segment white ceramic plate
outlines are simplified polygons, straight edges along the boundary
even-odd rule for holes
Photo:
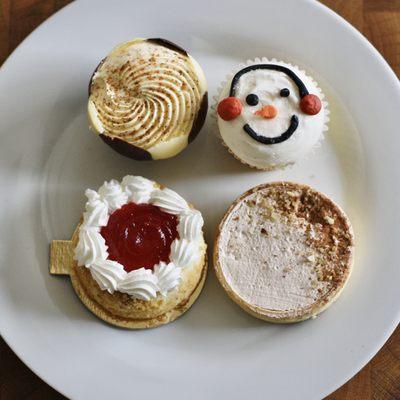
[[[399,281],[400,189],[399,82],[383,59],[365,39],[342,19],[315,1],[176,1],[111,2],[105,1],[73,3],[43,24],[13,53],[0,72],[1,108],[0,184],[2,196],[0,234],[0,333],[23,361],[41,377],[58,390],[73,399],[147,398],[208,399],[319,399],[340,386],[361,368],[381,347],[399,321],[400,311]],[[226,208],[239,194],[256,184],[279,179],[288,179],[310,184],[331,196],[344,207],[353,222],[357,238],[357,255],[354,273],[340,300],[317,319],[290,326],[275,326],[251,318],[229,300],[218,284],[211,269],[204,291],[192,309],[175,323],[150,331],[124,331],[104,324],[88,312],[74,294],[68,280],[48,275],[48,253],[50,240],[69,238],[80,216],[84,203],[83,190],[88,187],[97,188],[105,179],[120,178],[127,173],[144,175],[168,185],[196,204],[204,212],[208,242],[212,247],[214,231]],[[259,56],[283,58],[306,68],[321,83],[331,105],[332,121],[330,132],[322,147],[305,161],[292,169],[273,173],[256,172],[243,166],[230,156],[213,134],[215,127],[210,116],[199,138],[178,157],[162,162],[137,163],[118,155],[88,131],[85,110],[88,80],[98,61],[116,44],[137,36],[167,38],[190,50],[203,66],[209,81],[210,95],[214,95],[218,84],[237,62]]]

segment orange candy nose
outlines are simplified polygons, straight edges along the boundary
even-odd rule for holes
[[[267,119],[271,119],[277,116],[278,112],[277,108],[273,105],[267,105],[263,107],[255,112],[255,114],[263,118]]]

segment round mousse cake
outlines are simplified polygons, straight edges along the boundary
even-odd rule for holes
[[[96,191],[88,189],[85,193],[88,199],[82,220],[72,238],[75,261],[70,274],[75,291],[87,307],[100,318],[112,324],[128,328],[148,328],[171,322],[189,308],[199,295],[205,280],[207,268],[206,246],[202,233],[203,220],[201,214],[175,192],[143,177],[135,176],[125,176],[120,184],[116,179],[105,183]]]
[[[354,241],[350,222],[342,210],[326,196],[307,186],[286,182],[277,182],[257,186],[244,194],[232,204],[220,224],[214,249],[214,264],[218,279],[231,298],[246,311],[255,317],[272,322],[281,323],[297,322],[315,316],[324,310],[339,296],[349,277],[353,263]]]
[[[295,66],[282,62],[256,59],[235,70],[221,86],[218,98],[217,110],[218,126],[221,138],[228,150],[241,162],[251,167],[263,170],[271,170],[287,166],[303,158],[307,153],[319,143],[327,129],[328,115],[327,103],[322,100],[324,96],[315,81]]]
[[[195,59],[180,47],[164,39],[135,39],[115,47],[106,58],[101,61],[90,80],[89,89],[88,112],[90,126],[93,132],[97,134],[114,149],[123,155],[139,160],[162,159],[171,157],[179,153],[196,137],[204,123],[208,108],[207,85],[203,71]]]

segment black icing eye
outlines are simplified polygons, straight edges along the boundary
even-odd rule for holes
[[[254,106],[258,104],[259,103],[259,99],[257,95],[255,94],[248,94],[246,98],[246,103],[251,106]]]
[[[290,94],[290,90],[288,88],[284,88],[280,90],[280,96],[283,97],[288,97]]]

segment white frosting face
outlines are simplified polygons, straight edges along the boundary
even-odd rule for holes
[[[102,290],[106,290],[110,293],[118,291],[128,294],[134,298],[147,301],[156,297],[158,293],[164,296],[180,284],[182,270],[193,266],[197,261],[204,243],[202,228],[204,222],[200,212],[191,208],[185,200],[175,192],[166,188],[160,189],[155,186],[154,182],[140,176],[125,176],[120,184],[116,179],[103,184],[97,192],[89,189],[85,193],[88,199],[85,209],[83,221],[79,231],[79,240],[75,250],[75,259],[79,266],[84,266],[90,270],[92,276]],[[129,202],[153,204],[168,213],[177,215],[179,237],[172,242],[170,252],[170,260],[169,264],[162,262],[154,266],[153,270],[142,268],[127,272],[122,265],[115,261],[109,260],[108,249],[105,240],[100,232],[101,228],[107,225],[110,214]]]
[[[285,165],[296,161],[304,156],[321,138],[326,127],[326,107],[324,103],[319,113],[315,115],[306,115],[300,108],[300,101],[299,88],[291,78],[283,72],[272,70],[260,69],[247,72],[241,76],[235,87],[235,96],[241,101],[243,108],[241,114],[233,120],[227,121],[218,116],[218,124],[220,133],[225,143],[236,156],[246,163],[257,168],[268,168]],[[293,115],[298,118],[298,126],[292,135],[286,140],[280,143],[270,144],[264,144],[253,139],[243,128],[247,123],[257,135],[268,138],[276,138],[288,130]],[[313,81],[297,69],[284,63],[274,62],[273,64],[283,65],[289,68],[302,80],[310,94],[315,94],[322,100],[323,95]],[[263,106],[274,106],[277,112],[277,116],[268,119],[256,114]],[[219,101],[229,96],[232,79],[229,79],[220,94]],[[258,105],[250,105],[246,102],[246,98],[251,93],[258,97]],[[288,89],[290,93],[288,97],[282,97],[280,93],[282,89]]]

